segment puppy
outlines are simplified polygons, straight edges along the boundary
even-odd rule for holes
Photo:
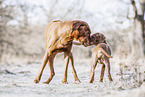
[[[95,67],[97,66],[97,62],[98,63],[102,64],[101,72],[99,80],[101,82],[103,82],[104,73],[105,69],[106,66],[107,68],[107,74],[109,81],[113,81],[110,73],[110,63],[109,58],[112,58],[111,54],[111,50],[109,46],[106,42],[106,38],[103,34],[99,33],[96,33],[91,36],[92,45],[96,45],[96,46],[92,53],[92,57],[91,68],[91,74],[90,83],[93,83],[94,79],[94,75]]]

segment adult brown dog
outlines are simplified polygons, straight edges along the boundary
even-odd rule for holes
[[[75,68],[74,69],[73,56],[71,52],[72,44],[73,39],[74,40],[79,41],[82,45],[87,46],[91,45],[90,44],[90,35],[91,31],[89,26],[86,22],[77,20],[75,21],[53,21],[47,25],[44,32],[45,36],[46,44],[46,53],[45,53],[43,61],[42,66],[37,76],[34,81],[35,83],[39,83],[40,79],[41,79],[42,73],[47,63],[47,61],[50,69],[50,75],[49,79],[45,82],[43,82],[48,84],[52,79],[55,74],[53,65],[53,61],[56,54],[59,53],[64,52],[65,69],[64,74],[63,81],[61,82],[66,83],[67,83],[67,72],[69,60],[70,60],[72,68],[75,81],[79,81],[78,77],[77,76]]]
[[[92,57],[91,68],[91,74],[90,83],[93,83],[94,79],[94,75],[95,67],[97,66],[97,62],[98,63],[102,64],[101,72],[99,80],[101,82],[103,82],[104,73],[105,69],[105,65],[107,68],[107,74],[109,81],[113,81],[110,73],[110,63],[109,58],[112,58],[111,54],[111,50],[107,43],[106,44],[106,39],[104,35],[100,33],[96,33],[91,36],[91,41],[92,41],[95,46],[96,44],[96,46],[92,53]]]

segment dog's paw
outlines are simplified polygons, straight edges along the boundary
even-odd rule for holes
[[[111,77],[109,81],[112,82],[113,82],[113,79]]]
[[[103,83],[103,80],[99,80],[100,83]]]
[[[94,79],[95,78],[91,78],[89,82],[89,83],[93,83]]]
[[[39,83],[40,80],[35,79],[33,82],[35,83]]]
[[[65,79],[61,81],[63,82],[61,83],[65,84],[69,84],[68,83]]]
[[[78,84],[82,82],[78,79],[79,80],[75,80],[75,84]]]
[[[43,82],[43,84],[49,84],[49,82],[45,81],[47,82]]]
[[[68,84],[68,82],[66,81],[62,81],[63,84]]]
[[[93,83],[92,79],[91,81],[90,79],[89,83]]]
[[[109,80],[111,84],[112,82],[113,84],[113,80]]]

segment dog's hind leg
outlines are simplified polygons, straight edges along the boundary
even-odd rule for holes
[[[107,60],[105,60],[105,64],[107,68],[107,74],[109,81],[113,81],[112,76],[111,78],[110,68],[110,64],[109,59]]]
[[[105,64],[102,64],[100,77],[99,78],[99,82],[103,82],[104,73],[105,69]]]
[[[49,84],[52,79],[54,76],[55,75],[53,63],[55,55],[50,55],[52,56],[48,58],[48,64],[50,71],[50,76],[46,82],[42,82],[48,84]]]
[[[34,83],[39,83],[40,80],[44,69],[47,63],[48,59],[48,56],[49,58],[47,51],[44,56],[42,66],[37,76],[34,81]]]
[[[69,61],[69,55],[66,53],[64,53],[64,63],[65,67],[63,79],[62,83],[68,84],[67,83],[67,73]]]

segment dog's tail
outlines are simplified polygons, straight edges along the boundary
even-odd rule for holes
[[[100,48],[100,49],[104,55],[105,53],[105,55],[110,58],[114,58],[112,56],[107,53],[104,49]]]

